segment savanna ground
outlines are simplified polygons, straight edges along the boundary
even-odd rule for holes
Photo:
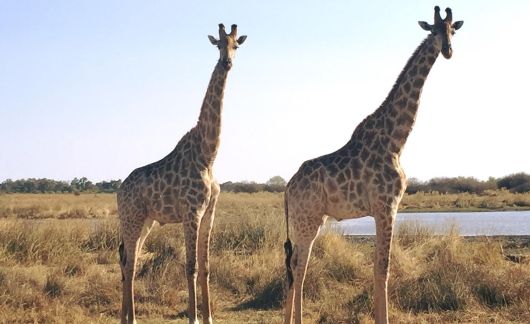
[[[117,258],[118,236],[115,194],[8,194],[0,196],[0,323],[115,323],[119,317],[121,298],[121,276]],[[530,237],[516,239],[483,237],[468,239],[460,237],[456,228],[448,228],[445,236],[434,235],[431,229],[411,223],[396,229],[391,261],[391,274],[389,282],[390,320],[394,323],[432,323],[467,322],[530,323]],[[214,317],[217,323],[281,323],[285,273],[283,247],[285,232],[282,195],[269,193],[245,194],[222,193],[218,206],[211,247],[211,283]],[[373,237],[349,238],[325,230],[315,243],[306,281],[304,317],[308,323],[361,323],[373,321],[372,259],[373,251]],[[154,323],[167,321],[186,322],[187,293],[184,271],[185,253],[181,225],[167,225],[154,229],[147,240],[139,264],[135,286],[138,318],[140,322]],[[509,210],[530,208],[530,194],[511,194],[506,191],[490,191],[483,195],[466,194],[454,195],[424,194],[406,195],[401,210]]]

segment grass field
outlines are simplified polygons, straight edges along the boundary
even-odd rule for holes
[[[115,323],[119,316],[121,297],[121,276],[117,260],[118,233],[116,218],[115,196],[102,194],[70,195],[51,194],[47,195],[0,195],[0,323],[79,323]],[[431,230],[411,223],[395,232],[389,284],[390,320],[394,323],[430,323],[469,322],[530,323],[530,243],[528,237],[517,240],[482,238],[464,239],[452,228],[443,236],[434,235]],[[284,285],[283,248],[285,233],[282,196],[278,193],[236,194],[223,193],[219,201],[211,248],[211,283],[214,317],[217,323],[281,323]],[[372,262],[373,238],[347,238],[327,231],[316,240],[305,286],[305,317],[308,323],[368,323],[373,321]],[[183,234],[180,225],[168,225],[155,228],[148,238],[139,265],[136,283],[137,314],[141,323],[154,323],[167,321],[186,322],[187,292],[184,271],[184,254]],[[513,195],[499,190],[482,196],[468,195],[457,197],[433,194],[406,196],[403,204],[404,210],[420,209],[441,210],[455,208],[457,201],[461,201],[461,208],[518,209],[529,205],[530,194]]]
[[[44,219],[53,218],[63,219],[74,218],[78,219],[99,218],[117,218],[116,198],[114,194],[82,194],[77,196],[72,194],[0,194],[0,218]],[[405,194],[400,206],[400,212],[467,211],[512,210],[530,210],[530,192],[513,194],[506,190],[497,190],[495,191],[487,191],[481,195],[465,193],[459,194],[419,193],[411,195]],[[279,193],[260,193],[251,195],[243,193],[238,194],[230,193],[221,193],[220,206],[221,212],[230,211],[232,207],[237,209],[240,197],[244,200],[253,199],[263,202],[264,196],[269,203],[283,209],[282,199],[283,195]]]

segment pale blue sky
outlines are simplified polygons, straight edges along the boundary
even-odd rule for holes
[[[261,1],[11,1],[1,0],[0,9],[0,180],[39,177],[67,180],[84,175],[94,181],[124,178],[135,168],[160,159],[172,150],[182,135],[195,125],[207,83],[218,57],[218,50],[209,44],[207,34],[217,35],[217,23],[238,24],[240,33],[249,37],[238,51],[226,88],[220,151],[215,166],[216,177],[222,182],[244,180],[265,181],[276,174],[289,179],[303,161],[334,151],[347,141],[357,124],[380,105],[409,57],[427,34],[417,24],[418,19],[432,22],[433,5],[452,6],[454,19],[466,21],[453,39],[453,59],[439,57],[425,85],[416,124],[402,155],[402,164],[408,176],[426,180],[438,176],[474,176],[481,179],[518,172],[530,172],[529,130],[530,125],[529,74],[530,1],[499,1]]]

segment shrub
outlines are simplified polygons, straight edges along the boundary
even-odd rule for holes
[[[99,312],[100,308],[110,305],[116,301],[121,300],[120,288],[121,284],[116,285],[116,280],[110,284],[108,278],[106,278],[100,273],[92,273],[87,278],[86,284],[82,292],[80,293],[78,303],[94,312]]]
[[[474,288],[474,292],[480,299],[482,303],[491,308],[507,306],[511,302],[503,292],[496,287],[487,283],[478,283]]]
[[[113,250],[117,251],[120,242],[119,239],[117,221],[101,221],[94,223],[94,230],[90,232],[88,237],[83,243],[81,248],[85,251],[104,251]]]
[[[60,276],[53,274],[48,276],[45,284],[43,290],[45,294],[52,298],[56,298],[62,295],[64,290],[64,285],[65,287],[64,281]]]
[[[413,247],[424,243],[431,239],[434,234],[434,230],[430,227],[424,225],[420,222],[414,221],[408,221],[400,223],[397,227],[397,230],[395,235],[395,239],[398,245],[405,248]]]
[[[516,192],[520,193],[525,192],[530,192],[530,175],[525,173],[517,173],[499,179],[497,182],[497,188],[506,188],[512,192]]]

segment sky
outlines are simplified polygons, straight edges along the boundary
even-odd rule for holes
[[[279,1],[20,1],[0,0],[0,179],[43,178],[66,180],[84,176],[93,181],[123,179],[134,169],[160,159],[170,152],[182,136],[195,125],[208,82],[219,55],[217,49],[208,42],[207,34],[218,36],[217,23],[238,24],[239,35],[249,35],[246,41],[238,50],[226,85],[220,150],[213,170],[219,181],[266,181],[277,174],[288,180],[305,160],[335,151],[348,141],[357,124],[381,105],[409,57],[427,34],[417,24],[418,20],[433,21],[433,6],[452,7],[454,20],[466,21],[452,40],[453,56],[449,61],[439,56],[424,86],[415,126],[400,158],[407,176],[425,180],[437,177],[473,176],[481,180],[521,172],[530,173],[530,104],[528,100],[530,67],[528,38],[530,5],[528,0],[494,1]]]

